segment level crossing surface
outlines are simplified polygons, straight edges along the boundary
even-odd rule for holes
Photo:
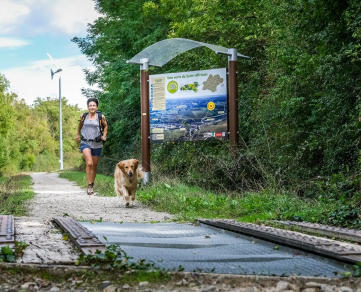
[[[276,244],[218,228],[201,224],[159,223],[143,223],[79,222],[93,233],[106,245],[119,244],[124,251],[136,261],[144,258],[149,262],[154,262],[155,266],[168,270],[182,270],[192,272],[206,272],[287,276],[293,275],[310,276],[321,276],[334,277],[345,271],[345,263],[281,245],[275,249]]]

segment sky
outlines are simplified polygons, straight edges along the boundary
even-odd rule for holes
[[[93,70],[93,66],[80,51],[77,45],[70,40],[74,37],[86,37],[87,23],[91,23],[100,16],[94,9],[94,2],[90,0],[0,0],[0,74],[4,74],[10,82],[10,91],[18,94],[19,98],[23,98],[30,106],[37,97],[44,98],[48,97],[59,98],[59,74],[54,75],[54,80],[51,80],[50,68],[56,71],[56,67],[47,55],[48,52],[55,61],[63,70],[61,74],[61,96],[67,98],[70,104],[77,104],[82,108],[86,108],[86,99],[81,93],[81,88],[96,88],[87,85],[84,74],[82,70],[86,68]]]

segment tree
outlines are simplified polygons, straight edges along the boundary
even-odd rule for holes
[[[1,103],[0,112],[0,138],[1,136],[0,143],[0,174],[7,168],[7,164],[9,160],[9,155],[11,147],[9,140],[10,137],[14,128],[15,119],[14,118],[14,111],[12,107],[12,103],[16,95],[6,92],[9,87],[9,83],[5,76],[0,74],[0,105]]]
[[[325,183],[331,180],[335,174],[346,171],[357,177],[359,165],[360,109],[360,47],[360,1],[303,0],[251,1],[222,0],[146,1],[137,0],[132,2],[96,1],[97,8],[103,15],[89,27],[87,38],[73,38],[84,54],[98,67],[95,72],[86,71],[89,84],[98,83],[102,91],[93,93],[98,97],[103,111],[110,121],[109,141],[106,145],[104,153],[112,163],[138,151],[140,126],[139,75],[138,67],[124,63],[146,47],[160,40],[170,37],[183,37],[227,47],[236,47],[241,52],[252,57],[252,61],[239,61],[239,91],[240,135],[245,147],[240,150],[250,159],[256,159],[263,166],[252,172],[246,160],[237,165],[229,159],[230,167],[239,169],[230,179],[212,169],[203,185],[216,187],[221,184],[231,188],[243,184],[242,169],[246,169],[250,176],[249,180],[264,183],[262,179],[265,175],[273,181],[277,180],[280,186],[317,185],[321,175]],[[202,173],[196,170],[196,164],[202,159],[215,166],[220,156],[228,161],[225,155],[225,145],[217,142],[204,142],[196,144],[188,143],[153,146],[152,158],[167,172],[179,171],[184,179],[199,184]],[[150,68],[150,73],[165,72],[178,72],[228,66],[226,59],[206,49],[195,49],[179,56],[161,69]],[[350,193],[355,192],[354,183],[347,183]]]
[[[9,87],[9,83],[3,75],[0,75],[0,101],[1,105],[0,110],[0,175],[11,175],[23,171],[49,171],[56,170],[59,165],[58,161],[59,157],[59,115],[58,100],[49,98],[45,99],[37,98],[32,106],[28,106],[24,100],[20,100],[15,94],[7,92]],[[75,136],[81,111],[77,106],[70,106],[64,97],[62,101],[63,125],[63,143],[65,167],[69,167],[76,166],[82,163],[81,155],[75,140]]]

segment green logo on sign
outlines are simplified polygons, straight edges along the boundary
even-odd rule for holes
[[[178,83],[175,81],[170,81],[168,84],[167,88],[170,93],[174,94],[178,89]]]

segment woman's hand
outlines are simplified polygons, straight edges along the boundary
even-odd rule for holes
[[[106,136],[101,136],[101,140],[106,141]]]
[[[78,144],[80,141],[80,135],[77,135],[75,139],[75,140]]]

